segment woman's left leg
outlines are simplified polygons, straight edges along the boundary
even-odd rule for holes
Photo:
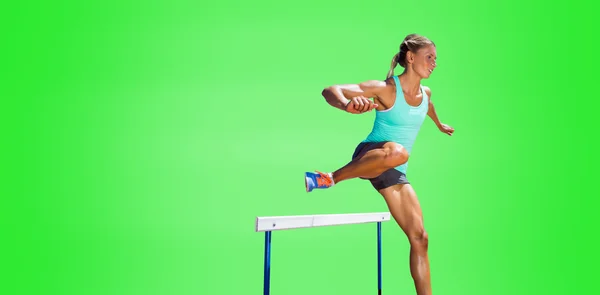
[[[383,189],[378,190],[385,200],[391,214],[397,223],[406,235],[410,243],[410,270],[415,286],[418,295],[432,295],[430,276],[430,271],[428,253],[428,236],[424,226],[422,210],[416,194],[412,186],[406,182],[402,184],[396,184]]]

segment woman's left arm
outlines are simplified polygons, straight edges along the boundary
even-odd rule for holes
[[[431,99],[431,91],[429,87],[424,87],[428,97],[428,110],[427,114],[434,122],[440,131],[449,135],[452,136],[454,130],[451,126],[441,123],[438,117],[433,103]]]

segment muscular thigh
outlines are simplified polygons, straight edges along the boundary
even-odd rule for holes
[[[366,153],[372,150],[383,149],[386,144],[388,144],[388,142],[362,142],[357,147],[352,157],[352,161],[356,161],[363,157]]]
[[[422,210],[416,194],[413,188],[410,184],[398,184],[387,188],[379,190],[379,192],[384,198],[393,217],[408,237],[422,235],[424,230]]]

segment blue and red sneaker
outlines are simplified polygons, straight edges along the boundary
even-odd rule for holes
[[[318,173],[305,172],[305,180],[306,192],[310,192],[314,189],[325,189],[330,187],[334,185],[333,177],[331,173],[324,173],[316,171]]]

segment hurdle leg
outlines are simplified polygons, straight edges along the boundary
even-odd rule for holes
[[[381,249],[381,222],[377,222],[377,250],[378,270],[378,295],[382,295],[382,270]]]
[[[265,237],[264,268],[264,281],[263,294],[265,295],[269,295],[270,293],[270,270],[271,242],[271,231],[266,231],[265,233]]]

